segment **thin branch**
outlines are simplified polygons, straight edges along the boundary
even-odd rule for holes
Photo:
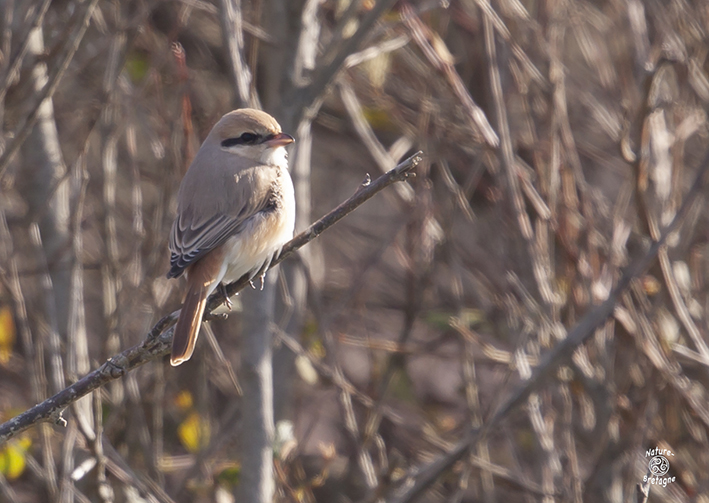
[[[119,379],[132,370],[169,353],[171,348],[173,332],[170,328],[176,321],[180,311],[176,311],[159,320],[142,342],[112,357],[101,366],[70,386],[19,415],[0,425],[0,445],[19,433],[40,422],[66,423],[61,414],[65,408],[87,394],[114,380]],[[336,223],[383,189],[412,175],[412,171],[422,159],[422,152],[417,152],[387,173],[379,177],[373,182],[364,184],[349,198],[286,244],[279,255],[270,266],[274,266],[317,237],[324,231]],[[249,284],[247,275],[229,285],[225,288],[230,297]],[[213,295],[208,302],[205,318],[209,317],[214,309],[223,303],[223,298],[219,295]]]

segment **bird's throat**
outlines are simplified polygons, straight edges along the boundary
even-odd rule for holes
[[[264,164],[278,167],[284,169],[288,168],[287,152],[285,148],[281,146],[277,146],[279,147],[266,149],[263,153],[260,160]]]

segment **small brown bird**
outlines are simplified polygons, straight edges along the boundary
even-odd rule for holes
[[[294,141],[293,137],[284,133],[274,118],[259,110],[241,109],[225,114],[212,129],[197,153],[180,185],[177,214],[170,235],[171,267],[167,278],[176,278],[186,272],[188,285],[187,292],[175,330],[170,361],[174,367],[188,360],[193,354],[208,296],[221,284],[232,282],[247,274],[253,279],[264,274],[274,257],[293,235],[295,219],[295,201],[293,184],[288,171],[287,153],[284,147]]]

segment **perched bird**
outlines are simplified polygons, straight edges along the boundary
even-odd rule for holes
[[[247,273],[251,280],[264,274],[274,257],[293,235],[295,219],[295,201],[293,184],[288,171],[286,146],[294,141],[293,137],[282,132],[276,120],[265,112],[252,109],[239,109],[224,115],[209,133],[191,164],[179,187],[177,215],[170,234],[171,268],[166,277],[175,278],[187,273],[187,293],[175,328],[170,362],[174,367],[190,359],[198,336],[207,297],[220,285],[235,281]]]

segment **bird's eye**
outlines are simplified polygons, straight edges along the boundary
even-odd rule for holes
[[[222,147],[226,148],[238,145],[251,145],[257,143],[261,137],[258,135],[253,133],[245,132],[240,137],[232,138],[228,138],[222,141],[221,144]]]
[[[241,135],[240,140],[245,144],[252,144],[256,142],[258,140],[259,136],[255,134],[246,132]]]

